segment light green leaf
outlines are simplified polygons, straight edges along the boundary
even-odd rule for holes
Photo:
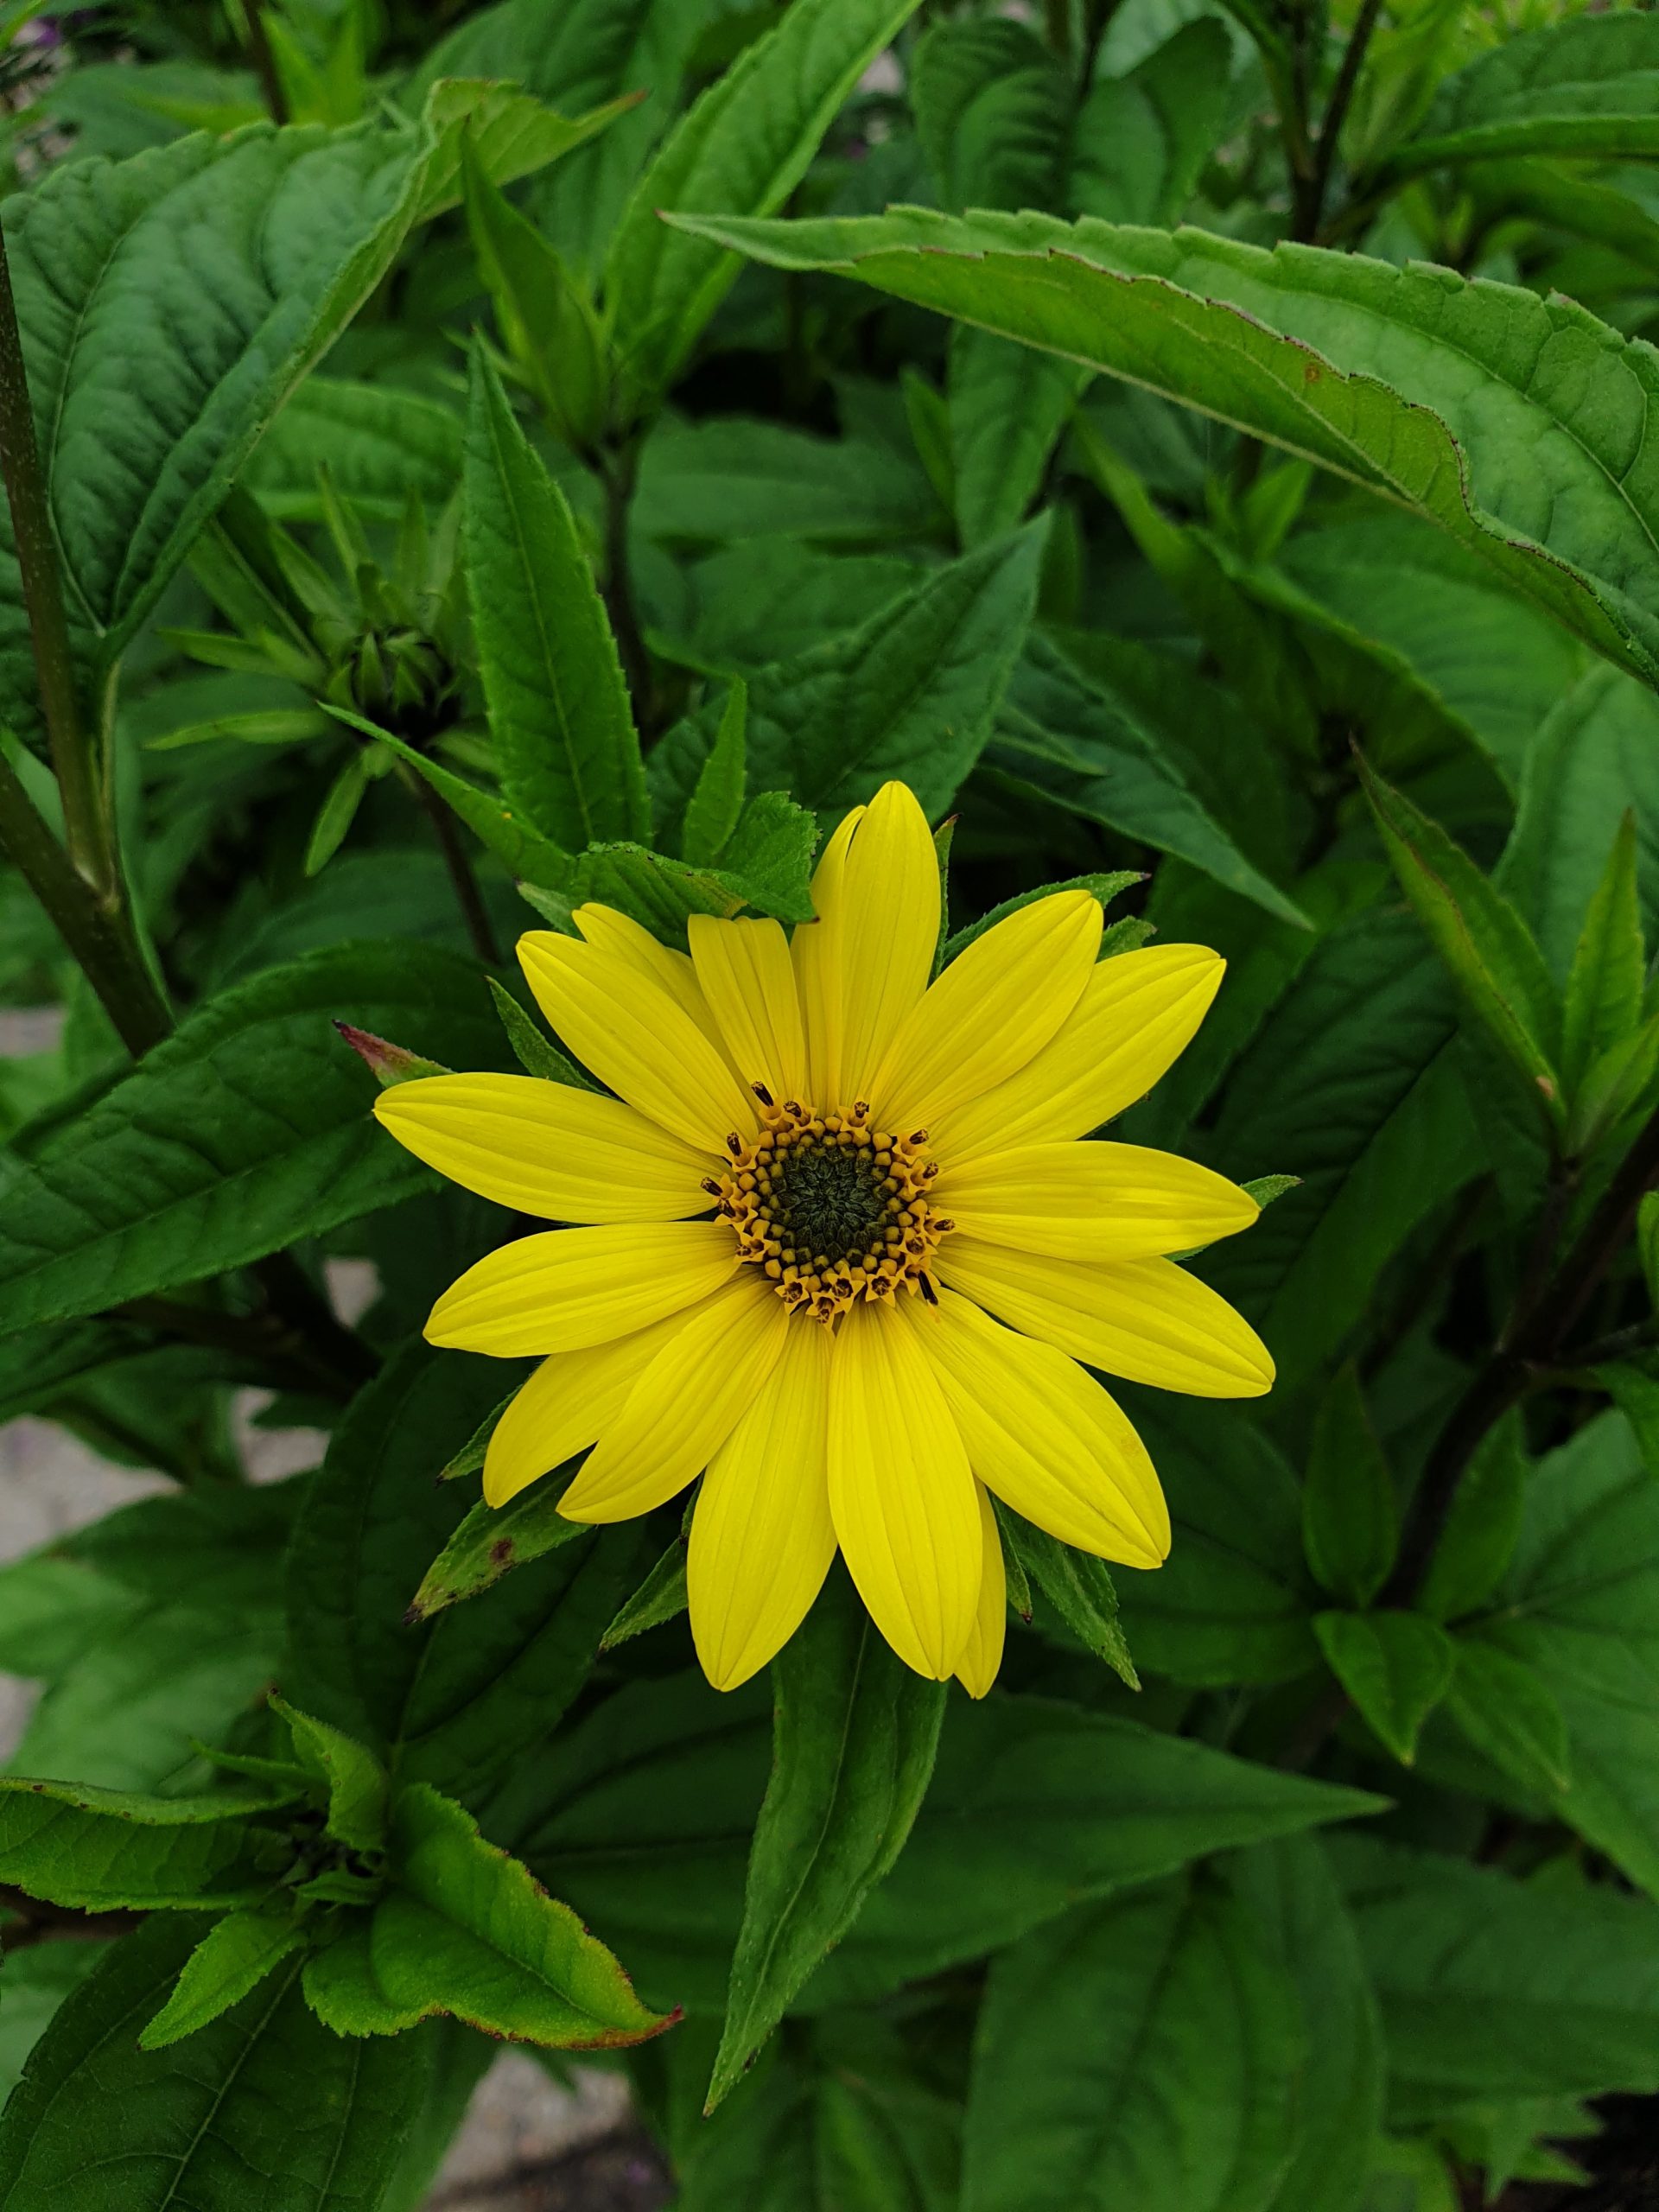
[[[391,943],[341,946],[269,971],[210,1001],[94,1105],[47,1139],[0,1192],[0,1271],[5,1277],[4,1328],[86,1313],[232,1268],[428,1187],[426,1173],[384,1138],[369,1116],[370,1080],[331,1025],[337,1018],[427,1047],[447,1065],[489,1067],[501,1059],[500,1036],[475,965],[428,944]]]
[[[1536,942],[1521,915],[1447,835],[1402,794],[1362,764],[1362,775],[1382,841],[1402,889],[1470,1005],[1559,1123],[1563,1104],[1556,1065],[1560,1052],[1560,1002]]]
[[[252,2173],[271,2199],[316,2212],[361,2212],[380,2200],[430,2089],[434,2044],[423,2035],[364,2050],[329,2034],[304,2009],[296,1961],[278,1966],[276,1983],[257,1989],[179,2048],[162,2053],[140,2050],[138,2036],[206,1929],[203,1922],[161,1916],[113,1946],[53,2018],[0,2122],[0,2197],[10,2212],[110,2212],[111,2145],[119,2146],[121,2212],[168,2212],[186,2203],[207,2212],[241,2212]]]
[[[505,185],[548,167],[605,130],[636,103],[630,98],[615,100],[569,118],[514,85],[451,78],[433,84],[423,112],[435,144],[428,161],[418,216],[423,221],[459,205],[462,197],[462,145],[467,143],[480,171],[493,185]]]
[[[1376,1735],[1403,1764],[1412,1764],[1421,1724],[1449,1688],[1455,1662],[1454,1647],[1443,1628],[1422,1615],[1386,1610],[1364,1613],[1327,1611],[1315,1617],[1313,1627],[1332,1671]]]
[[[9,2098],[16,2087],[30,2054],[67,1998],[107,1955],[111,1945],[95,1939],[73,1942],[41,1942],[19,1949],[15,1947],[3,1961],[3,1989],[0,1993],[0,2092]]]
[[[1074,128],[1066,193],[1069,211],[1118,222],[1173,226],[1181,218],[1218,143],[1226,133],[1232,101],[1232,48],[1223,24],[1211,16],[1185,22],[1124,77],[1097,77],[1080,110]]]
[[[687,1555],[684,1541],[677,1540],[663,1553],[639,1587],[624,1604],[601,1638],[601,1651],[607,1651],[680,1615],[688,1609]]]
[[[87,1910],[232,1908],[257,1899],[270,1891],[289,1861],[292,1847],[281,1834],[253,1827],[236,1815],[270,1804],[270,1792],[224,1792],[204,1797],[152,1798],[65,1783],[0,1777],[0,1880],[55,1904]]]
[[[1643,12],[1569,17],[1528,32],[1510,35],[1442,84],[1418,130],[1379,167],[1392,180],[1437,165],[1519,154],[1564,154],[1608,158],[1650,156],[1659,150],[1659,28]]]
[[[893,1654],[844,1576],[838,1575],[772,1665],[775,1706],[773,1770],[756,1829],[721,2038],[709,2089],[709,2110],[725,2098],[813,1968],[853,1923],[871,1890],[891,1871],[906,1841],[931,1776],[945,1700],[944,1687],[915,1675]]]
[[[238,1910],[216,1923],[188,1958],[167,2003],[143,2029],[138,2042],[143,2050],[159,2050],[209,2024],[252,1991],[287,1955],[304,1943],[304,1934],[290,1910],[278,1908]]]
[[[734,832],[741,813],[747,774],[746,739],[747,691],[742,678],[735,677],[728,690],[714,742],[700,772],[686,810],[681,836],[682,855],[693,867],[713,865]]]
[[[466,461],[463,541],[480,664],[505,797],[553,841],[576,849],[600,839],[644,836],[649,827],[643,767],[615,644],[568,504],[520,430],[498,378],[481,353],[474,353]]]
[[[1103,1561],[1074,1551],[999,1504],[995,1512],[1007,1547],[1019,1563],[1022,1577],[1037,1585],[1065,1624],[1090,1650],[1105,1661],[1132,1689],[1141,1687],[1118,1618],[1118,1599],[1110,1572]]]
[[[512,1856],[486,1841],[463,1808],[423,1783],[399,1790],[392,1808],[389,1890],[365,1922],[355,1923],[307,1963],[302,1979],[308,2002],[327,2024],[344,2036],[396,2035],[434,2014],[447,2013],[490,2034],[551,2048],[611,2048],[640,2042],[671,2024],[640,2004],[615,1958]]]
[[[804,174],[834,118],[864,73],[913,10],[918,0],[797,0],[785,16],[709,88],[679,123],[640,177],[619,224],[607,261],[605,290],[617,348],[626,372],[646,402],[668,386],[687,359],[697,337],[738,274],[738,264],[703,240],[675,234],[659,221],[659,211],[727,210],[765,217],[782,205]]]
[[[784,788],[831,823],[894,776],[909,782],[929,816],[943,813],[979,755],[1034,609],[1044,533],[1040,522],[938,570],[853,632],[753,675],[749,684],[747,745],[750,789]],[[671,733],[652,755],[652,775],[659,817],[678,818],[715,738],[715,721],[712,706]]]
[[[1052,207],[1061,185],[1072,101],[1065,73],[1052,51],[1028,25],[999,16],[937,21],[917,42],[909,65],[909,90],[918,137],[942,204],[948,208]]]
[[[1563,1020],[1562,1072],[1570,1091],[1575,1091],[1597,1058],[1627,1042],[1639,1026],[1647,974],[1637,874],[1636,817],[1633,810],[1625,813],[1609,854],[1605,869],[1590,903],[1567,982]]]
[[[385,1767],[362,1745],[339,1730],[274,1696],[270,1704],[289,1726],[296,1758],[327,1793],[325,1834],[357,1852],[375,1852],[385,1847],[388,1783]]]
[[[503,1507],[494,1507],[481,1502],[472,1508],[427,1572],[408,1609],[410,1623],[426,1620],[449,1605],[490,1587],[510,1570],[592,1534],[588,1525],[563,1518],[557,1507],[568,1483],[550,1476],[522,1490]]]
[[[1360,482],[1439,522],[1604,653],[1650,676],[1659,670],[1659,578],[1651,522],[1630,487],[1644,482],[1646,421],[1659,370],[1639,345],[1608,340],[1604,325],[1564,298],[1537,299],[1421,264],[1406,267],[1288,245],[1271,251],[1190,230],[1171,234],[1029,214],[950,217],[903,208],[878,218],[771,224],[705,216],[671,218],[695,235],[785,269],[830,270],[1146,385]],[[1538,378],[1527,365],[1548,354],[1552,373]]]
[[[461,470],[462,426],[453,408],[394,385],[365,383],[318,375],[309,378],[284,407],[262,442],[243,478],[268,514],[277,520],[316,520],[321,517],[318,471],[323,466],[340,498],[365,519],[394,524],[402,518],[411,490],[431,510],[441,511],[454,492]]]
[[[1300,2008],[1287,1974],[1268,1952],[1246,1908],[1223,1891],[1178,1877],[1126,1897],[1078,1909],[1002,1954],[993,1964],[976,2041],[964,2140],[963,2212],[1046,2212],[1060,2204],[1090,2212],[1131,2202],[1139,2212],[1267,2212],[1296,2143],[1296,2086],[1306,2049]]]
[[[1351,1363],[1341,1370],[1324,1397],[1316,1416],[1303,1496],[1303,1536],[1308,1564],[1322,1588],[1346,1605],[1363,1609],[1377,1593],[1393,1565],[1399,1534],[1398,1503],[1390,1471],[1370,1421],[1357,1371]]]

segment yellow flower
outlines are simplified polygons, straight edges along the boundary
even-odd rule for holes
[[[425,1332],[435,1344],[542,1359],[491,1440],[483,1489],[494,1506],[580,1452],[589,1452],[559,1507],[574,1520],[605,1523],[647,1513],[702,1478],[687,1562],[691,1629],[709,1679],[730,1689],[763,1667],[807,1614],[838,1547],[874,1621],[911,1668],[983,1694],[1000,1666],[1006,1609],[1003,1555],[988,1491],[1065,1542],[1110,1560],[1153,1568],[1167,1554],[1170,1522],[1154,1471],[1133,1427],[1088,1367],[1192,1395],[1248,1397],[1270,1388],[1274,1367],[1257,1336],[1218,1295],[1165,1257],[1246,1228],[1258,1211],[1249,1195],[1205,1167],[1142,1147],[1078,1141],[1147,1091],[1191,1039],[1216,992],[1224,963],[1200,947],[1147,947],[1096,963],[1103,918],[1094,897],[1070,890],[1034,900],[985,931],[930,984],[940,924],[938,872],[925,817],[908,788],[892,782],[840,824],[814,875],[816,919],[788,938],[775,920],[691,918],[687,957],[603,906],[577,911],[581,939],[538,931],[518,946],[529,985],[558,1037],[616,1096],[607,1097],[524,1076],[448,1074],[382,1092],[376,1111],[401,1143],[447,1176],[497,1202],[569,1226],[525,1236],[486,1256],[437,1301]]]

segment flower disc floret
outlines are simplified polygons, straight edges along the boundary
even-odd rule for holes
[[[897,1135],[873,1125],[868,1101],[822,1115],[792,1099],[778,1106],[759,1084],[762,1127],[753,1140],[729,1134],[730,1169],[705,1185],[735,1230],[741,1259],[761,1268],[790,1309],[829,1325],[859,1300],[892,1301],[899,1287],[936,1300],[928,1269],[941,1238],[953,1225],[929,1205],[927,1193],[938,1172],[922,1129]]]

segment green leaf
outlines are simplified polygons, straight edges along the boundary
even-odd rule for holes
[[[465,472],[463,537],[474,634],[504,796],[554,842],[576,849],[601,839],[644,836],[649,826],[643,767],[615,644],[567,501],[525,440],[498,378],[481,352],[474,352]]]
[[[1274,1162],[1294,1166],[1301,1180],[1261,1218],[1249,1236],[1222,1243],[1205,1260],[1206,1280],[1242,1309],[1274,1348],[1282,1386],[1313,1379],[1374,1316],[1378,1278],[1418,1224],[1487,1167],[1487,1154],[1452,1046],[1457,1001],[1414,916],[1395,909],[1370,907],[1331,930],[1316,945],[1233,1070],[1204,1154],[1208,1163],[1240,1179]],[[1529,1123],[1542,1129],[1541,1117],[1528,1105]]]
[[[590,1674],[601,1635],[646,1564],[647,1534],[634,1522],[567,1545],[513,1573],[486,1605],[453,1610],[412,1629],[404,1620],[410,1594],[467,1511],[457,1484],[435,1484],[431,1477],[464,1445],[498,1399],[512,1364],[410,1345],[354,1402],[308,1496],[288,1560],[289,1653],[279,1674],[290,1700],[385,1755],[400,1781],[425,1781],[462,1796],[485,1789],[529,1746],[544,1742]]]
[[[107,1955],[111,1945],[93,1939],[72,1942],[38,1942],[8,1953],[3,1964],[3,1996],[0,1999],[0,2092],[9,2098],[17,2085],[29,2056],[66,1999]]]
[[[1542,1673],[1488,1637],[1465,1635],[1456,1639],[1456,1673],[1446,1702],[1448,1717],[1474,1746],[1527,1789],[1549,1797],[1570,1786],[1570,1758],[1566,1724],[1560,1706]]]
[[[1380,164],[1381,173],[1394,180],[1435,166],[1511,155],[1540,154],[1649,157],[1659,151],[1659,28],[1640,12],[1570,18],[1509,37],[1443,83],[1416,131]]]
[[[605,1631],[600,1647],[602,1653],[676,1618],[688,1609],[687,1556],[684,1542],[677,1539],[663,1554]]]
[[[500,1059],[499,1035],[475,965],[429,945],[384,942],[323,950],[230,989],[194,1013],[134,1071],[45,1141],[0,1191],[0,1269],[8,1285],[3,1326],[9,1329],[97,1310],[236,1267],[429,1187],[427,1173],[385,1138],[369,1116],[369,1080],[331,1025],[336,1018],[406,1039],[449,1065],[488,1067]]]
[[[0,1879],[53,1903],[86,1910],[218,1907],[227,1910],[256,1900],[268,1891],[288,1865],[292,1848],[280,1834],[251,1826],[238,1813],[259,1810],[273,1802],[270,1792],[224,1792],[204,1797],[147,1797],[72,1783],[0,1777]]]
[[[1014,675],[990,759],[1009,775],[1065,809],[1105,823],[1125,836],[1179,855],[1281,918],[1305,925],[1301,910],[1247,860],[1232,839],[1205,810],[1168,752],[1123,703],[1091,682],[1058,649],[1041,637],[1033,639]]]
[[[1188,21],[1123,77],[1097,77],[1078,113],[1073,132],[1067,195],[1070,207],[1084,214],[1119,222],[1173,226],[1183,216],[1214,149],[1227,132],[1232,102],[1232,54],[1224,27],[1213,16]]]
[[[304,1943],[305,1936],[291,1910],[280,1906],[270,1909],[238,1910],[216,1923],[191,1953],[166,2004],[143,2028],[138,2040],[143,2050],[158,2050],[205,2027],[250,1993],[284,1958]]]
[[[1637,1228],[1637,1249],[1643,1278],[1651,1304],[1659,1306],[1659,1192],[1645,1193],[1638,1205]]]
[[[528,1074],[570,1087],[596,1091],[599,1088],[579,1065],[567,1058],[543,1033],[526,1011],[504,986],[493,977],[489,979],[492,997],[515,1056]],[[476,1471],[483,1464],[481,1443],[479,1456],[473,1466],[446,1470],[446,1478],[462,1471]]]
[[[296,1758],[327,1793],[325,1834],[357,1852],[375,1852],[385,1847],[388,1782],[385,1768],[364,1746],[343,1732],[273,1696],[269,1702],[289,1727]]]
[[[772,1772],[755,1834],[721,2037],[709,2086],[707,2108],[712,2110],[728,2093],[812,1970],[855,1922],[871,1890],[890,1872],[906,1844],[932,1772],[945,1700],[944,1687],[916,1675],[893,1654],[844,1577],[838,1577],[772,1665],[775,1707]]]
[[[1649,1901],[1568,1882],[1526,1882],[1448,1857],[1352,1838],[1341,1840],[1336,1861],[1350,1894],[1366,1963],[1381,2001],[1392,2074],[1414,2092],[1471,2099],[1654,2090],[1659,2078],[1659,1910]]]
[[[1448,1690],[1455,1662],[1454,1647],[1442,1627],[1422,1616],[1393,1610],[1366,1613],[1325,1611],[1316,1616],[1313,1627],[1334,1675],[1378,1738],[1405,1764],[1413,1763],[1421,1724]]]
[[[770,541],[750,551],[759,575],[777,582],[780,556],[798,550],[775,542],[794,537],[824,545],[872,545],[925,537],[938,520],[938,501],[917,457],[850,434],[834,440],[787,424],[741,416],[720,416],[690,423],[667,417],[644,441],[631,518],[634,529],[649,538],[703,543],[761,539]],[[785,656],[767,650],[753,656],[757,664]],[[716,611],[731,622],[741,610],[720,607]],[[862,605],[842,628],[874,610]],[[878,597],[890,598],[906,579],[902,577]]]
[[[1095,2209],[1133,2202],[1137,2212],[1266,2212],[1295,2143],[1297,2084],[1306,2044],[1300,2006],[1286,1974],[1268,1952],[1247,1910],[1219,1889],[1179,1878],[1069,1914],[1006,1952],[993,1963],[977,2033],[964,2139],[963,2212],[1046,2212],[1058,2204]]]
[[[280,521],[321,519],[318,467],[324,465],[339,496],[366,520],[396,524],[402,519],[411,490],[425,506],[441,511],[452,495],[461,472],[462,432],[454,408],[397,386],[314,375],[295,393],[267,432],[242,479],[270,517]]]
[[[1401,887],[1472,1009],[1559,1122],[1562,1104],[1556,1065],[1560,1051],[1560,1002],[1535,940],[1521,916],[1501,892],[1483,875],[1446,832],[1361,762],[1361,772],[1377,826]]]
[[[1637,345],[1606,341],[1604,325],[1564,298],[1521,300],[1506,287],[1289,245],[1273,251],[1190,230],[1170,234],[1028,213],[950,217],[902,208],[877,218],[773,224],[673,215],[681,228],[780,268],[830,270],[1136,382],[1351,477],[1440,524],[1606,655],[1651,676],[1659,670],[1659,584],[1649,525],[1626,486],[1645,480],[1635,447],[1659,372]],[[1539,379],[1528,366],[1548,351],[1583,372]],[[1549,450],[1551,478],[1513,468],[1514,453]]]
[[[427,129],[408,123],[337,130],[255,127],[222,137],[195,134],[120,162],[57,164],[33,191],[10,196],[3,219],[24,356],[85,681],[89,695],[115,665],[279,407],[381,279],[416,214],[432,140]],[[0,719],[29,734],[39,722],[32,661],[9,514],[0,519]]]
[[[918,134],[943,206],[951,208],[1051,207],[1060,187],[1071,102],[1065,71],[1033,29],[1004,16],[937,22],[916,43],[909,68],[909,90]]]
[[[327,791],[314,823],[302,861],[303,872],[308,878],[320,874],[344,842],[375,772],[375,757],[369,750],[360,748],[348,755]]]
[[[1520,1536],[1529,1470],[1519,1416],[1512,1414],[1488,1433],[1459,1484],[1416,1603],[1419,1610],[1440,1621],[1458,1621],[1484,1607],[1502,1583]]]
[[[1133,1647],[1149,1670],[1197,1687],[1291,1679],[1319,1662],[1310,1622],[1320,1602],[1302,1553],[1301,1500],[1294,1471],[1267,1436],[1230,1409],[1226,1413],[1191,1402],[1147,1399],[1134,1405],[1133,1415],[1161,1473],[1172,1509],[1172,1554],[1156,1574],[1124,1574],[1118,1589],[1122,1620]]]
[[[1394,1561],[1399,1535],[1398,1507],[1392,1476],[1371,1423],[1356,1369],[1350,1363],[1340,1371],[1323,1399],[1315,1421],[1303,1497],[1303,1537],[1308,1564],[1322,1588],[1350,1607],[1363,1609],[1381,1588]]]
[[[461,159],[467,221],[480,270],[494,303],[497,321],[515,368],[533,392],[547,420],[566,443],[582,450],[590,446],[602,427],[608,393],[603,338],[591,303],[550,242],[489,180],[466,144]]]
[[[567,1483],[550,1476],[521,1491],[504,1506],[475,1503],[426,1573],[408,1609],[410,1624],[426,1620],[449,1605],[488,1588],[509,1571],[592,1533],[585,1524],[565,1519],[557,1510]]]
[[[891,777],[908,781],[929,817],[944,812],[979,755],[1034,610],[1044,535],[1040,522],[936,571],[853,632],[755,674],[749,683],[747,746],[750,791],[782,787],[829,822],[869,797]],[[716,721],[711,707],[673,731],[652,755],[652,781],[661,817],[681,815],[714,741]]]
[[[164,1916],[150,1921],[111,1948],[55,2015],[0,2121],[0,2199],[10,2212],[107,2212],[111,2203],[111,2156],[119,2152],[121,2212],[168,2212],[187,2203],[202,2212],[246,2212],[251,2174],[270,2199],[315,2212],[360,2212],[378,2201],[429,2089],[434,2045],[425,2035],[364,2050],[331,2035],[305,2011],[294,1961],[181,2047],[162,2053],[142,2050],[137,2039],[206,1927]]]
[[[976,920],[949,935],[941,946],[940,965],[954,960],[982,934],[1014,912],[1036,901],[1061,892],[1077,890],[1088,892],[1106,908],[1122,893],[1147,879],[1141,870],[1120,870],[1109,873],[1096,872],[1039,886],[1004,900]],[[951,826],[949,823],[935,834],[936,848]]]
[[[1637,874],[1636,817],[1633,810],[1625,813],[1609,854],[1606,868],[1591,901],[1567,982],[1563,1019],[1562,1073],[1570,1092],[1575,1092],[1598,1057],[1624,1043],[1639,1027],[1647,972]]]
[[[959,327],[951,333],[948,359],[947,395],[957,524],[963,547],[969,550],[1019,525],[1038,493],[1053,448],[1088,378],[1087,371],[971,327]]]
[[[1228,1887],[1251,1909],[1257,1930],[1295,1988],[1309,2031],[1298,2098],[1300,2121],[1294,2155],[1270,2200],[1274,2212],[1354,2212],[1382,2116],[1384,2061],[1382,2026],[1353,1923],[1319,1840],[1300,1835],[1256,1846],[1224,1862]]]
[[[626,98],[569,118],[515,86],[449,78],[432,85],[423,115],[435,143],[427,167],[418,216],[424,221],[461,202],[463,147],[468,149],[479,172],[491,183],[502,186],[548,167],[606,130],[636,103]]]
[[[335,1942],[308,1961],[302,1977],[307,2001],[327,2024],[344,2036],[392,2036],[436,2013],[446,2013],[490,2034],[551,2048],[611,2048],[639,2042],[672,2024],[641,2005],[613,1955],[583,1928],[573,1911],[546,1893],[520,1863],[485,1840],[464,1808],[424,1784],[399,1790],[393,1803],[389,1889],[365,1923],[350,1923]]]
[[[742,810],[747,774],[746,738],[747,690],[742,677],[735,677],[729,687],[713,743],[700,772],[685,812],[681,836],[682,857],[692,867],[713,866],[734,832]]]
[[[675,234],[659,221],[659,211],[732,210],[765,217],[781,206],[803,177],[830,125],[866,70],[913,10],[917,0],[798,0],[786,16],[747,50],[683,117],[639,178],[612,241],[606,265],[605,289],[617,348],[628,374],[647,402],[672,381],[738,272],[738,264],[701,239]]]
[[[1118,1599],[1110,1573],[1103,1561],[1074,1551],[1000,1505],[996,1509],[998,1522],[1023,1573],[1042,1591],[1066,1625],[1092,1653],[1105,1661],[1131,1689],[1141,1687],[1123,1632],[1118,1622]]]

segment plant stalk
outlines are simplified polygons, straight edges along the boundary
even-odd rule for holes
[[[628,540],[629,512],[637,466],[637,448],[629,445],[602,456],[601,468],[605,494],[605,576],[603,594],[641,737],[645,739],[654,731],[654,687],[634,596]]]
[[[1363,0],[1343,54],[1337,78],[1313,148],[1313,164],[1295,235],[1307,244],[1318,242],[1324,217],[1324,208],[1340,137],[1369,47],[1381,15],[1382,0]]]
[[[499,967],[502,962],[490,917],[454,815],[436,791],[422,777],[401,763],[399,772],[427,816],[450,877],[471,943],[479,958],[487,966]]]
[[[0,467],[11,517],[23,601],[29,625],[43,715],[61,800],[68,850],[73,862],[105,902],[118,905],[120,894],[113,845],[92,740],[86,727],[76,679],[57,552],[34,424],[3,233],[0,229]]]
[[[264,0],[244,0],[249,51],[260,86],[263,99],[273,122],[281,128],[291,119],[287,98],[276,62],[264,17]]]

